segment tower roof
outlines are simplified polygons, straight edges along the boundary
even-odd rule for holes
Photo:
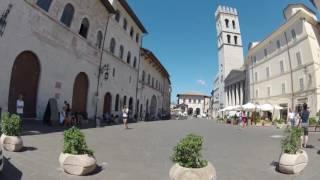
[[[215,17],[217,18],[220,13],[229,14],[237,16],[238,14],[237,9],[235,8],[231,8],[233,7],[219,5],[215,13]]]

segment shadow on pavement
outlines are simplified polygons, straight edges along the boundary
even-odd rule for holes
[[[21,152],[34,151],[38,150],[38,148],[32,147],[26,147],[26,146],[22,148]]]
[[[17,169],[12,163],[11,165],[10,159],[4,157],[4,166],[3,171],[4,172],[0,173],[0,179],[3,180],[19,180],[21,179],[23,174],[22,173],[19,169]]]

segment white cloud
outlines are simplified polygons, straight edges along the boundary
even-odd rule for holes
[[[197,80],[197,84],[199,84],[203,86],[206,86],[206,81],[202,80]]]

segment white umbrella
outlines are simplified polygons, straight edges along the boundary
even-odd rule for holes
[[[283,107],[276,105],[274,107],[275,110],[280,110],[285,109]]]
[[[255,104],[251,103],[248,103],[242,106],[243,110],[248,111],[255,111],[257,107]]]
[[[224,111],[234,111],[235,106],[234,108],[234,106],[229,106],[225,108]]]
[[[242,111],[243,110],[242,106],[238,105],[237,105],[233,107],[233,110],[236,111]]]
[[[274,107],[270,104],[264,104],[258,107],[258,109],[260,109],[262,111],[273,111],[274,109]]]

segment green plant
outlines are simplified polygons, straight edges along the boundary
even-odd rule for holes
[[[8,113],[3,113],[1,119],[1,132],[6,135],[9,136],[20,136],[22,127],[21,118],[17,115],[13,114],[11,115]]]
[[[174,152],[171,158],[172,161],[179,164],[181,166],[187,168],[202,168],[206,166],[207,166],[207,161],[202,159],[201,150],[202,150],[203,138],[199,136],[192,134],[190,134],[186,136],[186,137],[179,141],[179,142],[174,148]]]
[[[285,120],[283,119],[277,119],[276,118],[275,123],[280,124],[284,124],[285,122]]]
[[[309,125],[316,125],[317,123],[317,121],[315,117],[310,117],[309,120]]]
[[[93,151],[89,149],[86,143],[84,134],[77,128],[75,126],[64,132],[64,140],[63,153],[66,153],[75,155],[79,155],[88,154],[93,156]]]
[[[291,154],[296,154],[299,149],[300,149],[301,143],[301,137],[302,133],[301,129],[297,127],[292,127],[294,128],[289,128],[285,130],[286,137],[282,140],[282,150],[284,153]]]

